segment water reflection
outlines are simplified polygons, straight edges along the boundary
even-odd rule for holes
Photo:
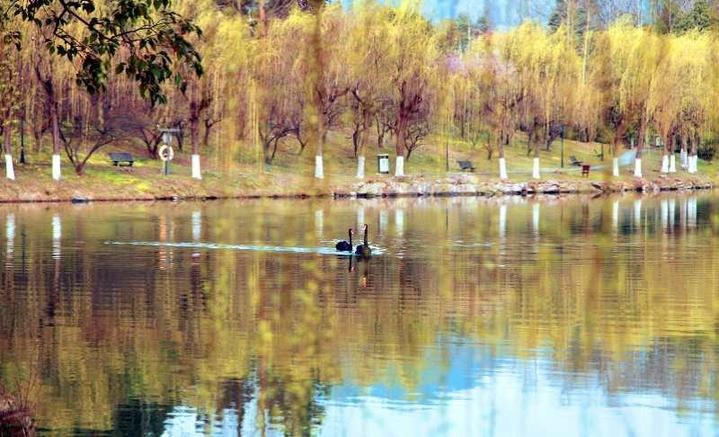
[[[605,199],[564,198],[527,200],[462,198],[343,201],[262,201],[84,207],[5,207],[0,216],[5,217],[0,326],[0,380],[6,385],[27,379],[27,369],[34,369],[41,379],[35,392],[37,419],[42,429],[59,433],[180,434],[252,435],[256,434],[385,435],[605,435],[611,433],[642,435],[714,434],[716,429],[718,344],[715,308],[719,308],[719,251],[719,199],[713,197],[627,196]],[[352,222],[370,222],[373,242],[384,252],[368,261],[322,253],[330,236],[343,235]]]
[[[15,232],[15,213],[8,213],[6,216],[5,231],[6,229],[6,255],[8,260],[11,260],[14,252]]]

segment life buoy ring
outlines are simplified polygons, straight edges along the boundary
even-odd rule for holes
[[[174,159],[174,150],[171,146],[167,145],[163,145],[159,148],[158,152],[158,156],[161,160],[165,162],[170,161]]]

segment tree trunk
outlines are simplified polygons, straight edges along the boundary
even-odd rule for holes
[[[10,180],[15,180],[15,176],[13,163],[12,156],[12,136],[11,123],[6,119],[3,128],[3,143],[5,155],[5,160],[6,178]]]
[[[61,180],[61,162],[60,155],[61,149],[60,140],[60,133],[58,104],[55,98],[54,92],[51,84],[48,94],[48,98],[50,109],[50,114],[52,133],[53,154],[52,159],[52,178],[56,181]]]
[[[408,124],[408,119],[401,109],[400,109],[397,122],[397,137],[395,150],[396,154],[395,176],[404,176],[404,151],[406,147]]]
[[[620,177],[619,168],[619,159],[620,149],[619,145],[626,131],[626,125],[623,116],[616,129],[614,134],[612,147],[613,159],[613,177]]]
[[[508,179],[506,163],[505,154],[504,139],[502,133],[497,137],[499,138],[498,147],[498,151],[499,175],[501,180],[505,180]]]
[[[634,176],[642,178],[642,154],[644,146],[647,122],[646,117],[642,114],[638,133],[638,137],[635,162],[635,167]]]
[[[667,133],[664,137],[664,144],[662,150],[661,167],[660,169],[661,173],[665,174],[669,172],[669,163],[670,159],[669,157],[670,153],[669,151],[671,139],[671,135]]]
[[[194,101],[190,103],[190,113],[189,122],[192,154],[191,159],[191,173],[193,179],[202,180],[199,151],[200,119],[201,105]]]

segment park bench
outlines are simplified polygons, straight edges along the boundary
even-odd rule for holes
[[[463,171],[467,170],[471,172],[473,172],[475,169],[471,161],[465,160],[459,160],[461,161],[457,161],[461,171]]]
[[[570,161],[572,165],[576,166],[580,166],[582,165],[582,161],[581,161],[576,158],[577,157],[572,155],[571,157],[570,155]]]
[[[582,177],[588,177],[591,167],[592,166],[587,164],[583,164],[581,165],[582,171]]]
[[[109,155],[110,159],[113,163],[114,166],[121,166],[124,164],[131,167],[134,163],[134,159],[130,153],[122,152],[110,152]]]

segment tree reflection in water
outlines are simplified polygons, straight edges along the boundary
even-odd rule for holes
[[[475,431],[492,425],[495,434],[552,419],[552,411],[567,414],[566,433],[582,432],[582,410],[608,415],[618,407],[633,425],[645,414],[669,414],[670,422],[702,424],[707,414],[714,422],[718,389],[716,310],[719,306],[718,199],[714,197],[627,197],[604,199],[408,199],[357,201],[269,201],[40,207],[28,205],[6,206],[0,212],[4,227],[0,330],[0,379],[10,390],[36,371],[40,381],[34,393],[36,417],[41,429],[156,434],[170,429],[224,433],[278,430],[287,434],[358,432],[350,429],[408,431],[401,427],[436,426],[447,432]],[[317,254],[167,247],[111,246],[106,241],[204,242],[295,247],[325,247],[350,226],[358,228],[366,221],[376,232],[371,241],[386,252],[367,261]],[[525,422],[513,420],[511,409],[527,408]]]

